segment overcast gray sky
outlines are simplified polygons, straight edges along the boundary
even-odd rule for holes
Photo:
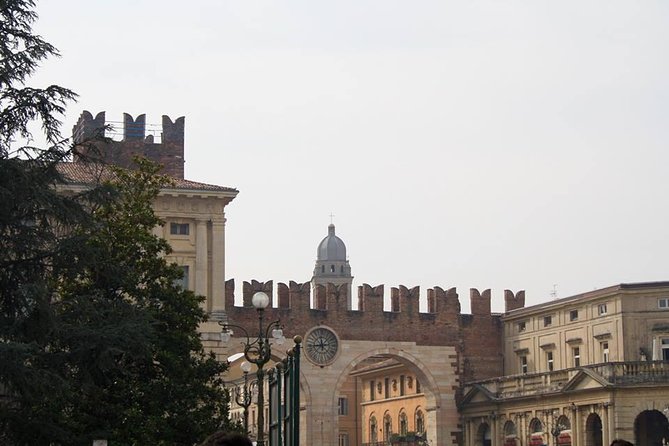
[[[311,1],[41,0],[36,30],[59,48],[64,57],[47,62],[33,83],[58,83],[79,92],[79,102],[69,107],[65,127],[68,132],[82,110],[107,111],[107,119],[121,121],[122,113],[147,114],[147,122],[159,124],[161,115],[186,116],[186,175],[189,179],[239,188],[240,194],[227,209],[227,275],[241,287],[241,280],[309,281],[318,243],[326,234],[332,212],[339,236],[346,242],[356,284],[420,287],[422,295],[431,286],[457,287],[464,312],[469,310],[469,287],[493,290],[493,310],[503,310],[503,289],[526,290],[528,305],[549,300],[555,283],[559,298],[619,283],[669,279],[668,201],[669,1],[498,1]]]

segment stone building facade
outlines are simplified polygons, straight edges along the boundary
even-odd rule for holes
[[[225,208],[239,193],[233,188],[191,181],[184,178],[184,116],[173,121],[167,116],[162,116],[162,126],[147,135],[145,114],[134,119],[128,113],[124,114],[124,126],[119,130],[122,140],[116,140],[108,136],[109,127],[103,111],[94,116],[85,110],[73,128],[73,141],[75,145],[74,162],[62,163],[58,167],[68,180],[67,188],[73,190],[86,188],[108,175],[106,165],[111,164],[132,169],[134,156],[142,156],[162,165],[164,173],[172,178],[172,184],[161,189],[154,205],[155,212],[166,224],[155,229],[155,233],[168,241],[174,251],[167,257],[184,269],[184,284],[198,294],[206,296],[205,309],[215,317],[223,318],[225,306]],[[214,322],[204,323],[201,328],[204,333],[220,332],[220,327]]]
[[[624,438],[639,446],[663,445],[669,440],[669,282],[622,284],[525,308],[521,302],[507,302],[507,308],[518,307],[502,315],[504,331],[504,373],[493,379],[466,383],[460,405],[465,446],[532,446],[546,444],[569,446],[607,446],[614,438]]]

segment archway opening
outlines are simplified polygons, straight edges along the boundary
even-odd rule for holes
[[[476,445],[479,446],[491,446],[491,429],[488,424],[484,422],[479,427],[477,432]]]
[[[585,436],[586,438],[586,446],[603,446],[602,422],[600,416],[594,413],[591,413],[586,420]]]
[[[546,442],[544,436],[544,426],[541,420],[537,418],[531,420],[529,425],[530,435],[529,446],[541,446],[547,443]]]
[[[339,435],[346,434],[350,440],[349,446],[373,445],[378,442],[402,446],[406,445],[421,444],[425,439],[437,444],[437,423],[440,404],[433,379],[416,359],[392,353],[383,350],[371,352],[367,355],[362,355],[352,362],[348,368],[344,370],[334,390],[336,399],[349,401],[348,412],[340,412],[335,422],[336,430]],[[376,425],[370,422],[372,414],[376,419]]]
[[[516,446],[519,444],[517,440],[518,440],[517,429],[516,424],[512,421],[508,420],[504,425],[503,431],[504,433],[504,446]]]
[[[645,410],[637,416],[634,423],[635,445],[640,446],[661,446],[669,441],[669,422],[666,416],[661,412],[657,410]]]

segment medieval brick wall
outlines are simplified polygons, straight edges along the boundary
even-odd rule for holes
[[[503,375],[502,347],[503,329],[499,315],[491,313],[490,290],[486,290],[482,293],[475,289],[470,290],[472,315],[461,314],[458,292],[454,287],[447,290],[437,287],[428,290],[431,312],[419,313],[419,287],[409,288],[401,285],[390,289],[393,311],[383,311],[384,285],[373,287],[367,284],[358,287],[359,310],[348,310],[347,286],[330,284],[316,287],[316,309],[310,308],[311,292],[311,283],[290,282],[277,284],[275,297],[273,282],[243,282],[243,307],[235,307],[234,280],[227,280],[226,285],[226,312],[229,322],[250,328],[257,324],[257,314],[250,303],[254,292],[262,291],[268,294],[272,302],[277,301],[279,307],[273,308],[273,302],[265,312],[266,321],[280,319],[283,323],[285,336],[303,335],[316,325],[325,325],[335,330],[341,339],[393,342],[412,342],[424,346],[453,346],[458,355],[457,362],[462,383]]]
[[[90,112],[83,111],[73,129],[73,139],[76,146],[76,154],[75,161],[92,159],[128,168],[133,167],[133,156],[142,156],[162,165],[164,174],[180,179],[184,179],[184,131],[185,117],[180,117],[173,122],[167,115],[162,115],[162,126],[158,142],[153,134],[147,134],[146,125],[146,118],[144,114],[135,118],[124,112],[123,129],[123,138],[120,142],[105,137],[105,132],[109,130],[104,111],[97,114],[94,118]]]

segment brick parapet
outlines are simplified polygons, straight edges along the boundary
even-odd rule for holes
[[[502,375],[502,325],[500,315],[491,314],[491,293],[489,289],[480,292],[476,289],[470,289],[472,314],[462,314],[458,294],[456,288],[445,289],[438,287],[428,289],[428,299],[434,299],[433,312],[419,312],[420,288],[402,286],[390,288],[390,297],[396,299],[395,311],[384,311],[385,286],[364,284],[358,287],[360,310],[347,309],[348,286],[331,284],[317,286],[325,300],[323,308],[311,308],[311,283],[277,283],[275,297],[273,281],[261,282],[254,280],[242,283],[242,307],[235,307],[235,280],[228,280],[226,284],[226,313],[229,321],[239,325],[251,327],[257,322],[257,314],[251,303],[252,294],[262,290],[270,296],[272,304],[266,311],[266,320],[281,319],[286,337],[302,335],[315,326],[325,325],[335,330],[341,339],[395,342],[414,342],[418,345],[435,346],[453,346],[459,355],[457,361],[461,370],[462,382]]]
[[[134,119],[129,114],[124,113],[123,141],[117,141],[104,137],[107,126],[104,111],[99,113],[94,117],[89,111],[83,111],[72,130],[73,140],[76,146],[75,153],[75,161],[97,160],[123,167],[133,167],[133,156],[142,156],[162,165],[164,174],[180,179],[184,179],[184,134],[185,118],[181,117],[173,121],[166,115],[162,115],[162,127],[160,137],[160,142],[155,142],[152,134],[146,135],[146,118],[143,114]]]

